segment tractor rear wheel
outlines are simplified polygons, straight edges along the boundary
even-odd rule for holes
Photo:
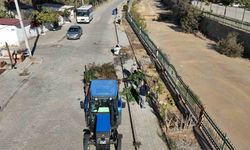
[[[90,137],[90,134],[86,133],[84,133],[83,144],[83,150],[88,150],[89,146],[88,145]]]

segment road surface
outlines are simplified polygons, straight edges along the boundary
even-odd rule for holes
[[[85,126],[83,110],[80,109],[79,101],[84,98],[82,79],[83,77],[84,65],[90,62],[100,63],[113,62],[114,57],[110,51],[110,49],[116,42],[113,20],[113,16],[111,16],[111,10],[123,1],[118,0],[103,4],[94,13],[94,20],[89,24],[81,24],[83,30],[83,34],[80,40],[70,41],[65,38],[66,29],[64,26],[61,31],[50,32],[45,35],[40,37],[38,41],[35,53],[35,57],[42,63],[34,64],[29,67],[30,77],[26,79],[24,84],[15,92],[9,103],[0,114],[0,150],[81,150],[82,146],[83,130]],[[123,136],[123,149],[133,149],[131,132],[127,109],[124,111],[123,116],[123,123],[119,129]],[[7,87],[1,91],[14,86],[9,82],[1,81],[1,87]],[[8,74],[13,76],[8,78],[20,78],[12,74]],[[1,92],[2,97],[5,93]]]

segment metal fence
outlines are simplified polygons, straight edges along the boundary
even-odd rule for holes
[[[196,123],[200,122],[200,129],[210,143],[211,144],[213,145],[215,149],[234,149],[234,147],[223,132],[222,132],[216,124],[209,116],[206,111],[204,111],[204,107],[200,101],[191,90],[183,81],[172,64],[171,64],[167,58],[157,47],[152,41],[144,30],[139,27],[139,26],[129,13],[127,13],[126,18],[132,28],[143,45],[147,51],[153,58],[157,64],[164,68],[166,74],[164,78],[167,78],[168,83],[167,84],[171,86],[175,93],[183,100],[186,105],[189,112],[193,117]],[[203,114],[201,117],[201,112],[205,112]],[[198,120],[202,118],[202,121]]]
[[[227,17],[226,17],[219,15],[209,12],[203,11],[202,15],[203,13],[203,17],[204,16],[212,20],[214,20],[223,24],[225,24],[234,28],[235,28],[248,32],[250,32],[250,23],[248,22],[243,22],[239,20]]]

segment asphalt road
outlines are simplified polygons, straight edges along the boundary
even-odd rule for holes
[[[111,16],[111,10],[121,3],[121,0],[117,0],[101,5],[94,13],[94,20],[89,24],[81,24],[83,31],[83,35],[80,40],[69,41],[64,37],[66,29],[65,26],[62,30],[50,33],[39,38],[34,56],[42,60],[42,63],[33,65],[29,68],[30,76],[22,87],[21,86],[12,98],[8,105],[0,114],[0,150],[78,150],[82,149],[82,130],[85,126],[83,110],[80,109],[79,102],[84,97],[82,79],[83,77],[84,65],[90,62],[100,63],[109,62],[113,62],[114,57],[109,50],[116,42],[113,20],[113,16]],[[123,123],[119,128],[124,137],[123,143],[123,149],[133,149],[131,131],[126,108],[123,117]]]
[[[237,19],[241,21],[242,19],[243,14],[244,10],[243,8],[233,7],[229,7],[231,6],[227,7],[226,16],[232,18]],[[211,8],[212,12],[216,14],[221,15],[223,16],[224,14],[225,6],[223,6],[216,4],[212,4]],[[210,7],[209,5],[205,5],[204,1],[202,4],[202,8],[201,6],[201,2],[196,1],[192,1],[192,4],[197,7],[205,10],[206,11],[210,11]],[[245,23],[246,22],[250,22],[250,11],[246,10],[244,18]]]

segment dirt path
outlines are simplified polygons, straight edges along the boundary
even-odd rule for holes
[[[162,10],[158,7],[160,4],[153,0],[144,0],[139,4],[141,13],[146,15],[147,29],[151,38],[160,48],[165,53],[166,53],[171,62],[172,62],[183,79],[200,98],[205,105],[208,112],[223,130],[230,138],[238,150],[239,149],[247,149],[250,143],[248,139],[250,138],[250,108],[249,110],[250,102],[250,61],[237,58],[229,58],[219,54],[209,47],[215,43],[206,39],[201,39],[193,35],[180,32],[178,32],[173,24],[166,23],[164,22],[152,21],[152,17],[147,17],[149,14],[155,17],[164,10]]]

